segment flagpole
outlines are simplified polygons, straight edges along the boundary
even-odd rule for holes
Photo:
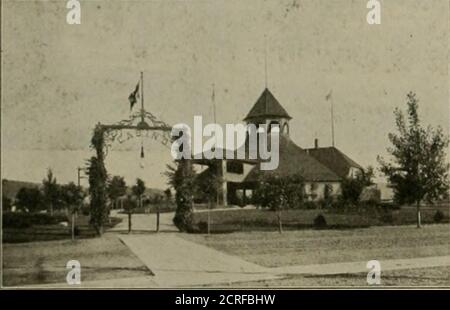
[[[330,98],[331,108],[331,126],[332,140],[332,144],[333,148],[335,146],[334,129],[334,110],[333,105],[334,107],[333,101],[333,97],[331,94]]]
[[[269,87],[268,86],[268,81],[267,64],[267,37],[265,33],[264,38],[264,54],[265,74],[265,88]]]
[[[216,117],[216,113],[215,96],[215,83],[213,83],[212,86],[212,97],[213,111],[214,123],[216,127],[217,122]],[[216,207],[219,203],[219,193],[217,189],[216,190]],[[217,137],[215,134],[215,146],[217,149]],[[222,148],[222,152],[224,151]],[[222,166],[221,169],[223,169]],[[213,185],[216,186],[216,185],[217,184]],[[216,184],[216,181],[215,182]]]
[[[143,77],[143,73],[141,70],[141,121],[144,122],[144,92]]]
[[[143,77],[143,73],[141,70],[141,75],[140,79],[141,85],[141,121],[143,125],[144,123],[144,118],[145,120],[144,111],[144,96]],[[143,136],[141,134],[141,152],[140,157],[143,158],[144,158],[145,155],[144,154]]]
[[[212,95],[213,111],[214,122],[216,125],[216,115],[215,98],[215,85],[213,82],[212,87]]]

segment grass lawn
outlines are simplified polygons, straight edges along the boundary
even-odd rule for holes
[[[296,275],[280,279],[239,283],[234,283],[230,286],[243,288],[260,287],[268,287],[272,288],[277,287],[300,287],[329,286],[333,287],[352,286],[376,288],[383,286],[450,286],[450,267],[435,267],[432,268],[396,270],[381,272],[381,283],[379,287],[378,285],[368,286],[366,279],[367,273],[332,275],[327,276],[305,275]]]
[[[327,227],[335,229],[364,228],[372,226],[401,225],[410,225],[416,223],[416,212],[415,208],[409,207],[403,207],[398,210],[385,210],[385,211],[366,208],[362,208],[358,211],[356,210],[344,212],[340,212],[332,209],[319,210],[315,209],[292,209],[283,211],[282,215],[283,229],[288,230],[310,229],[314,227],[314,220],[319,214],[323,215],[327,223]],[[244,209],[240,210],[226,210],[210,212],[211,220],[211,233],[226,233],[242,231],[276,231],[278,228],[276,212],[262,209]],[[442,223],[449,223],[449,205],[439,205],[431,207],[424,207],[421,212],[422,218],[422,223],[427,224],[435,223],[434,217],[437,211],[441,211],[444,217]],[[194,229],[199,232],[206,232],[208,212],[198,212],[194,214]]]
[[[413,225],[393,226],[379,226],[367,228],[338,230],[318,230],[310,229],[285,231],[282,235],[274,231],[261,231],[239,232],[224,234],[182,234],[183,238],[214,248],[266,267],[273,267],[340,262],[361,261],[403,258],[450,255],[450,224],[429,224],[418,230]]]
[[[67,274],[66,263],[70,260],[78,260],[81,265],[81,281],[85,281],[131,277],[151,275],[151,271],[114,235],[105,235],[101,238],[83,239],[74,241],[64,240],[8,244],[3,244],[3,286],[15,286],[51,283],[65,283]]]

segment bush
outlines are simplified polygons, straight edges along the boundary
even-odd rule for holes
[[[327,227],[327,223],[325,217],[321,214],[314,219],[314,227],[320,229],[325,228]]]
[[[74,234],[75,236],[79,236],[81,231],[80,232],[80,228],[77,226],[75,226],[74,229]]]
[[[198,226],[199,232],[203,233],[207,232],[207,228],[208,226],[207,222],[203,221],[200,221],[198,224]]]
[[[81,209],[81,211],[82,215],[87,216],[91,215],[90,214],[90,210],[89,206],[83,206]]]
[[[3,215],[3,227],[8,228],[25,228],[29,227],[33,225],[52,225],[57,224],[64,221],[67,221],[67,217],[63,215],[52,215],[44,213],[32,213],[10,212],[5,212]]]
[[[444,215],[442,211],[438,210],[437,209],[436,213],[435,213],[433,218],[435,223],[441,223],[444,219]]]
[[[391,212],[388,212],[380,216],[380,220],[382,223],[389,224],[393,224],[394,220],[393,216]]]
[[[306,201],[302,203],[303,208],[306,209],[310,210],[314,210],[318,208],[318,204],[314,201]]]

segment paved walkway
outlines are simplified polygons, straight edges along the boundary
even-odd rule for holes
[[[232,283],[235,282],[244,282],[278,278],[280,275],[268,273],[266,268],[260,266],[202,245],[191,242],[177,236],[177,234],[154,234],[152,235],[121,235],[120,238],[143,263],[155,274],[154,279],[158,286],[167,288],[172,287],[196,287],[204,285]]]

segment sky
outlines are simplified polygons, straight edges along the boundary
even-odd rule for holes
[[[61,182],[76,181],[76,167],[85,165],[85,160],[92,156],[89,144],[94,126],[99,122],[109,124],[129,117],[128,96],[138,82],[140,70],[144,72],[145,108],[168,124],[192,123],[195,115],[202,115],[205,123],[214,121],[211,94],[214,82],[217,120],[219,124],[241,122],[265,88],[265,57],[267,57],[267,86],[293,119],[290,123],[290,137],[301,147],[312,147],[316,137],[321,147],[331,145],[330,102],[324,99],[331,90],[334,106],[336,147],[363,166],[377,166],[376,155],[386,156],[389,132],[395,131],[393,111],[395,107],[405,109],[407,92],[413,91],[418,95],[422,124],[442,127],[449,132],[448,87],[448,36],[449,4],[447,0],[422,1],[418,0],[381,1],[381,25],[369,25],[366,21],[366,0],[261,0],[121,1],[117,0],[81,1],[81,25],[66,24],[66,1],[24,1],[2,0],[2,178],[39,182],[43,179],[47,168],[51,168]],[[166,188],[165,165],[171,161],[170,150],[156,141],[145,140],[145,158],[140,160],[140,140],[135,139],[124,144],[114,144],[109,151],[106,164],[109,173],[124,175],[129,183],[141,176],[151,187]]]

